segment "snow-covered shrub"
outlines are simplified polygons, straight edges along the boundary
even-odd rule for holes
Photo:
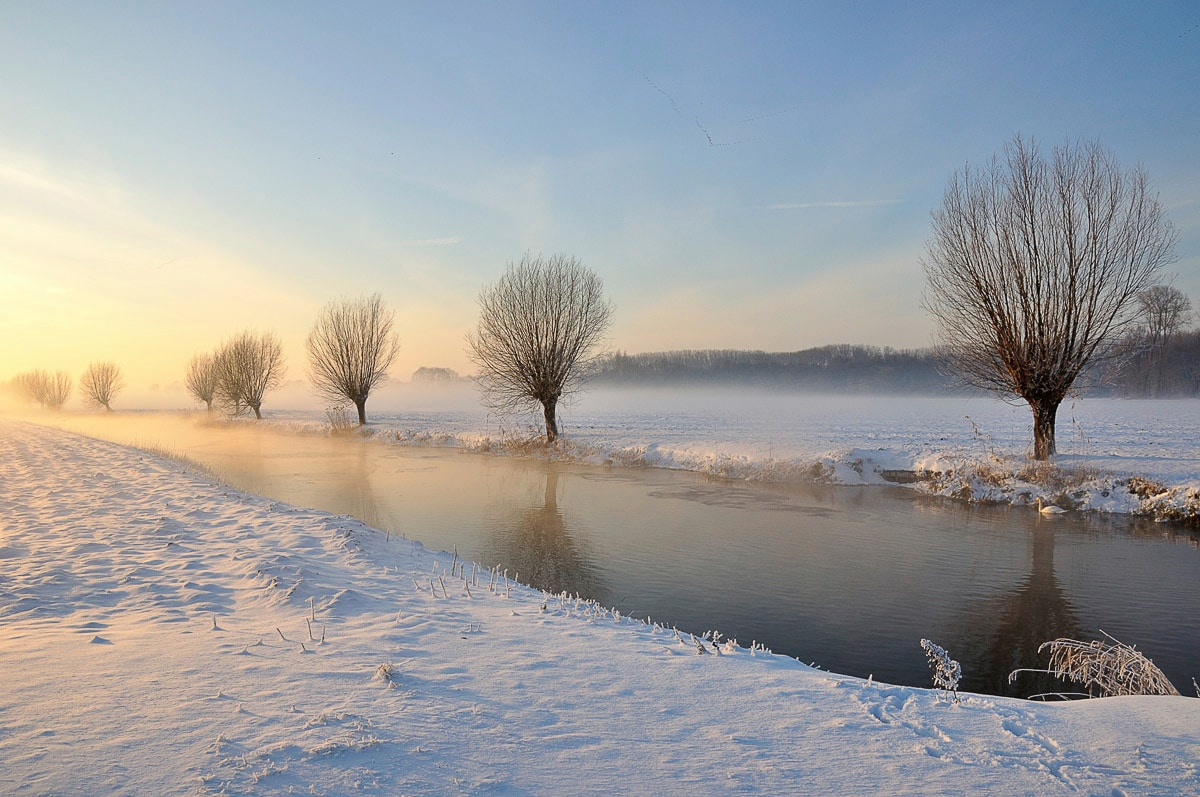
[[[933,670],[933,682],[935,688],[944,690],[952,694],[955,703],[959,702],[957,691],[958,685],[962,675],[961,666],[956,660],[951,659],[946,650],[927,639],[922,639],[920,644],[925,652],[930,665]]]

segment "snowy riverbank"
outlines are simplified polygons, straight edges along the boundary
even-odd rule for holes
[[[550,451],[536,443],[539,433],[537,418],[502,422],[484,413],[470,385],[438,390],[408,389],[385,410],[373,413],[368,429],[347,431],[405,445],[454,446],[480,452],[550,457],[584,463],[691,470],[732,479],[812,481],[840,484],[877,484],[902,480],[921,490],[950,497],[1032,506],[1040,498],[1068,510],[1142,513],[1174,519],[1200,520],[1200,401],[1090,399],[1067,402],[1059,412],[1059,452],[1052,469],[1030,463],[1028,455],[1032,433],[1029,409],[980,396],[921,397],[827,396],[751,391],[669,391],[601,390],[584,395],[562,414],[563,440]],[[324,411],[270,412],[267,424],[294,431],[327,434],[331,425]]]
[[[220,486],[168,459],[43,427],[0,420],[0,546],[2,657],[9,685],[0,699],[0,791],[11,794],[367,794],[788,793],[1195,793],[1200,784],[1200,699],[1123,698],[1054,705],[969,695],[956,707],[932,691],[889,686],[813,670],[793,660],[731,646],[700,656],[691,640],[590,607],[491,579],[408,540],[389,539],[351,519],[281,505]]]

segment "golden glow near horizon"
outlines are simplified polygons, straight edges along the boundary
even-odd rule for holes
[[[304,380],[306,331],[327,300],[379,292],[394,310],[402,348],[391,375],[403,382],[422,365],[471,371],[463,340],[476,321],[476,295],[526,251],[574,255],[601,277],[616,308],[610,346],[630,352],[715,348],[790,351],[834,343],[927,346],[931,327],[920,308],[922,247],[947,178],[965,162],[987,161],[1017,130],[1046,144],[1096,137],[1126,164],[1143,163],[1181,231],[1176,286],[1200,302],[1200,152],[1193,82],[1200,65],[1200,39],[1177,35],[1187,3],[1167,1],[1087,17],[1051,4],[1033,9],[980,4],[949,16],[936,8],[773,5],[678,7],[651,4],[609,9],[478,6],[468,27],[454,8],[370,4],[364,13],[328,15],[312,7],[285,14],[271,5],[164,4],[152,14],[116,5],[75,4],[68,15],[45,3],[9,4],[0,33],[0,332],[0,383],[33,367],[79,375],[90,361],[113,360],[125,371],[130,393],[179,383],[188,358],[247,328],[277,332],[283,341],[289,380]],[[716,49],[734,56],[713,67]]]

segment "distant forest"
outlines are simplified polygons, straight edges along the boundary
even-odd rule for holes
[[[880,393],[920,395],[976,392],[948,373],[932,350],[838,344],[792,352],[773,353],[741,350],[689,350],[632,354],[618,351],[597,361],[590,378],[595,385],[648,386],[685,385],[708,386],[750,386],[832,393]],[[1200,331],[1177,333],[1160,346],[1140,345],[1135,339],[1125,343],[1122,355],[1099,366],[1079,383],[1087,395],[1145,398],[1200,397]]]
[[[951,390],[966,390],[939,369],[939,361],[930,350],[901,350],[868,346],[839,344],[793,352],[775,353],[735,350],[690,350],[637,354],[617,352],[600,360],[591,376],[592,383],[651,386],[684,384],[705,385],[748,385],[835,393],[858,392],[880,392],[910,394],[942,393]]]

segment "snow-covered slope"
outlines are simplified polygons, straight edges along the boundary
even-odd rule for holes
[[[0,661],[7,683],[0,700],[0,794],[603,794],[811,793],[1194,794],[1200,787],[1200,699],[1124,698],[1045,705],[969,694],[956,706],[935,692],[868,682],[810,669],[796,661],[730,646],[700,654],[694,641],[573,600],[543,595],[406,540],[389,539],[351,519],[281,505],[223,487],[173,461],[44,427],[0,420]]]

